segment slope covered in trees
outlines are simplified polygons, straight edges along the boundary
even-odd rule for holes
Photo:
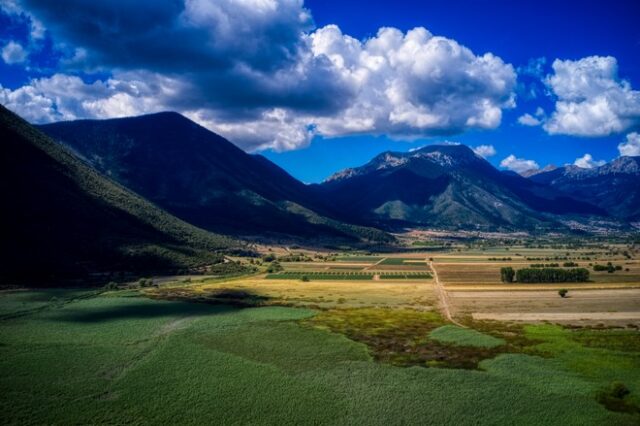
[[[108,273],[135,274],[156,271],[171,272],[177,270],[221,263],[225,260],[219,250],[240,247],[239,243],[226,237],[207,232],[181,221],[116,183],[106,178],[85,164],[64,148],[5,108],[0,106],[0,189],[4,203],[0,220],[2,236],[0,247],[2,263],[0,274],[4,282],[43,285],[62,279],[96,277]]]

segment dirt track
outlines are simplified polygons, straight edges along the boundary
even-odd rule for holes
[[[434,289],[438,297],[440,308],[446,319],[455,324],[461,327],[467,328],[455,320],[451,314],[449,298],[447,293],[439,279],[438,272],[434,266],[433,262],[429,261],[428,264],[433,274],[435,284]]]

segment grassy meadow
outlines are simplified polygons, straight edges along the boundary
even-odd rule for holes
[[[445,324],[437,312],[404,308],[372,307],[318,310],[305,308],[272,306],[245,307],[148,299],[135,291],[93,292],[47,290],[4,292],[0,295],[0,383],[3,424],[85,424],[89,423],[172,424],[339,424],[563,424],[637,424],[640,387],[640,353],[637,331],[575,330],[546,325],[504,329],[484,323],[478,330],[455,329]],[[624,406],[607,409],[601,400],[614,381],[621,381],[632,392],[624,398]],[[475,361],[457,368],[446,365],[447,358]]]

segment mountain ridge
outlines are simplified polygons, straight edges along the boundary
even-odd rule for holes
[[[40,126],[43,131],[59,142],[78,153],[95,168],[180,218],[199,227],[215,232],[244,236],[260,235],[272,238],[293,237],[309,240],[339,240],[357,242],[361,240],[392,241],[392,237],[380,231],[368,229],[356,225],[336,226],[340,218],[305,185],[291,176],[287,172],[264,157],[246,153],[229,141],[177,113],[164,112],[142,116],[103,120],[82,120],[49,124]],[[315,212],[313,221],[310,215],[300,213],[304,209]]]
[[[93,167],[188,222],[212,231],[236,235],[275,238],[290,236],[303,240],[328,241],[334,240],[391,242],[393,238],[375,228],[394,230],[399,226],[435,226],[451,228],[521,229],[530,230],[561,229],[567,219],[579,221],[591,217],[606,219],[610,216],[610,207],[545,181],[545,177],[558,171],[547,168],[525,177],[499,170],[463,144],[429,145],[407,152],[384,151],[363,165],[336,172],[320,184],[305,185],[262,155],[246,153],[229,141],[176,113],[165,112],[143,116],[104,120],[83,120],[50,124],[40,127],[59,142],[78,153]],[[614,211],[613,218],[624,217]]]
[[[2,216],[3,237],[1,247],[3,263],[0,275],[11,282],[23,282],[23,271],[29,270],[29,279],[43,278],[46,283],[61,280],[117,271],[124,273],[142,273],[152,271],[173,271],[220,263],[225,259],[217,251],[243,247],[242,243],[201,230],[168,214],[117,183],[110,180],[80,160],[73,154],[5,108],[0,105],[0,148],[3,152],[0,161],[1,178],[0,189],[12,207],[3,209]]]
[[[412,225],[463,226],[473,224],[484,227],[543,228],[558,222],[549,215],[572,214],[607,215],[604,211],[596,207],[570,198],[565,194],[517,175],[500,172],[484,159],[476,154],[467,145],[431,145],[408,152],[384,152],[362,166],[344,170],[333,175],[320,185],[328,197],[334,197],[343,209],[351,209],[354,217],[365,216],[376,222],[387,219],[403,221]],[[383,194],[370,195],[375,188],[383,188]]]
[[[637,184],[640,180],[640,156],[635,157],[623,156],[617,158],[612,161],[601,166],[590,168],[583,168],[573,165],[568,165],[554,170],[533,175],[529,179],[535,182],[550,186],[566,193],[576,198],[586,200],[603,209],[616,218],[631,221],[640,221],[640,189]]]

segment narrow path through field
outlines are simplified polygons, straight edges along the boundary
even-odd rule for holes
[[[438,274],[433,262],[434,261],[428,261],[428,264],[433,274],[435,285],[435,289],[439,299],[442,312],[447,320],[460,327],[467,328],[467,327],[456,321],[452,316],[450,310],[449,304],[448,295],[441,282],[440,282]]]
[[[380,264],[386,260],[387,258],[388,257],[383,257],[382,259],[375,263],[370,265],[363,269],[363,271],[369,270],[374,267]]]

